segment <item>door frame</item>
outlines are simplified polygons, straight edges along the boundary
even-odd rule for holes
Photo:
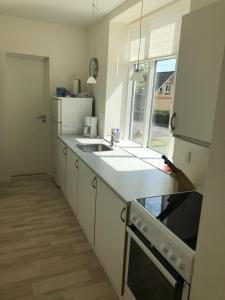
[[[12,177],[12,162],[10,158],[12,155],[12,150],[11,121],[10,123],[11,115],[11,105],[8,93],[9,81],[8,77],[8,73],[7,58],[9,57],[13,57],[33,59],[39,60],[43,61],[45,66],[46,88],[45,94],[46,120],[46,173],[50,175],[51,173],[51,146],[50,137],[51,131],[50,108],[51,110],[50,104],[50,100],[49,102],[50,96],[49,92],[50,90],[50,73],[49,68],[50,62],[50,58],[45,56],[34,55],[19,53],[9,52],[5,52],[4,55],[5,69],[4,67],[5,72],[5,76],[6,90],[5,90],[7,110],[7,123],[8,145],[9,154],[8,158],[8,162],[10,173],[10,177]]]

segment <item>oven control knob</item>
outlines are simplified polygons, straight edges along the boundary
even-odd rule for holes
[[[131,220],[134,222],[136,222],[137,218],[137,216],[133,215],[132,214]]]
[[[172,261],[175,262],[176,260],[176,256],[173,250],[170,250],[168,254],[168,258]]]
[[[147,232],[147,227],[144,223],[141,227],[141,231],[143,232]]]
[[[140,228],[142,225],[143,224],[141,219],[137,219],[136,223]]]
[[[167,254],[169,250],[168,247],[164,242],[161,246],[161,251],[165,254]]]
[[[181,258],[180,257],[177,261],[176,265],[178,266],[176,267],[182,271],[184,271],[185,267],[185,266]]]

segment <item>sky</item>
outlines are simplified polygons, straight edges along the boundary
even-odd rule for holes
[[[156,72],[166,72],[175,71],[176,65],[176,59],[167,59],[169,60],[165,60],[157,61]]]

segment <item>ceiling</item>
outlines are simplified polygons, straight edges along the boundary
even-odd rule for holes
[[[92,16],[92,4],[93,0],[0,0],[0,13],[2,14],[26,18],[46,21],[49,22],[64,24],[75,25],[84,27],[88,27],[93,21]],[[95,21],[96,20],[109,13],[115,8],[125,2],[127,0],[96,0],[100,11],[96,13]]]

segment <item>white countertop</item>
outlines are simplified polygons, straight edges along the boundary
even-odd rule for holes
[[[173,190],[173,181],[172,177],[163,172],[146,162],[132,155],[132,150],[136,156],[138,150],[134,148],[135,143],[128,145],[128,142],[123,141],[114,147],[112,151],[98,152],[84,152],[75,145],[81,143],[85,144],[90,143],[103,143],[109,146],[107,142],[101,139],[89,139],[72,135],[60,135],[59,138],[82,160],[95,172],[97,176],[101,178],[113,191],[119,195],[121,199],[128,202],[133,199],[153,196],[167,194],[171,193]],[[157,158],[153,154],[152,160]],[[146,161],[150,160],[146,157]],[[121,147],[124,147],[124,151]]]

